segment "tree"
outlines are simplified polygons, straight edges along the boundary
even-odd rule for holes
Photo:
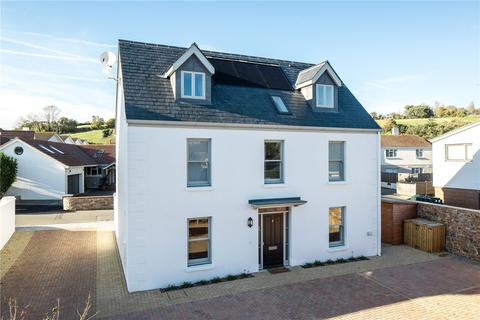
[[[103,128],[105,123],[104,119],[98,116],[92,116],[91,127],[92,129],[96,130],[101,129]]]
[[[109,128],[111,129],[115,128],[115,118],[112,118],[108,119],[105,123],[105,128]]]
[[[4,197],[3,196],[15,181],[17,173],[17,160],[4,154],[0,152],[0,198]]]
[[[47,129],[48,131],[52,131],[54,130],[57,119],[60,112],[60,109],[54,105],[49,105],[43,108],[43,116],[46,123]]]
[[[464,108],[457,108],[455,115],[457,117],[463,117],[467,116],[467,110]]]
[[[404,113],[405,117],[410,119],[417,118],[431,118],[435,115],[431,107],[425,104],[420,104],[422,105],[409,105],[405,106],[405,110]]]
[[[475,105],[473,101],[471,101],[467,107],[467,109],[466,109],[468,114],[470,115],[474,115],[476,112],[476,110]]]
[[[56,131],[61,134],[66,133],[72,133],[77,131],[78,122],[76,120],[67,118],[66,117],[63,117],[59,118],[56,124]]]

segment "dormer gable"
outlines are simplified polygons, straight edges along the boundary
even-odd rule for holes
[[[301,71],[298,75],[295,86],[295,88],[300,90],[309,104],[313,109],[315,111],[338,111],[338,87],[342,86],[342,83],[340,79],[333,69],[328,61],[323,62]]]
[[[164,75],[165,77],[169,77],[174,95],[176,101],[194,104],[211,104],[211,96],[212,76],[215,72],[215,69],[194,42],[173,64]]]

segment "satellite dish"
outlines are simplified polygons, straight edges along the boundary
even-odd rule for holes
[[[107,67],[112,68],[116,61],[116,56],[113,52],[107,51],[106,51],[102,53],[100,57],[100,60],[103,66],[107,68]]]

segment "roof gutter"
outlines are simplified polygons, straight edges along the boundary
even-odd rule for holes
[[[156,126],[169,127],[211,128],[224,129],[245,129],[268,130],[304,131],[331,131],[335,132],[342,131],[363,133],[367,132],[376,133],[381,131],[381,129],[355,128],[322,127],[306,126],[277,125],[259,124],[224,123],[200,122],[167,121],[159,120],[147,120],[127,119],[127,124],[130,126],[147,126],[158,127]]]

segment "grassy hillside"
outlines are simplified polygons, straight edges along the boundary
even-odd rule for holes
[[[115,143],[115,136],[114,134],[106,138],[103,137],[102,132],[104,130],[93,130],[89,131],[67,134],[74,138],[79,138],[88,142],[92,144],[102,144]]]
[[[461,117],[439,118],[433,118],[434,121],[438,123],[453,121],[456,121],[463,122],[466,124],[472,123],[473,122],[480,121],[480,115],[470,115],[472,116]],[[406,126],[419,125],[425,124],[431,119],[395,119],[395,121],[399,124],[408,125]],[[382,126],[382,124],[387,120],[376,120],[379,125]]]

